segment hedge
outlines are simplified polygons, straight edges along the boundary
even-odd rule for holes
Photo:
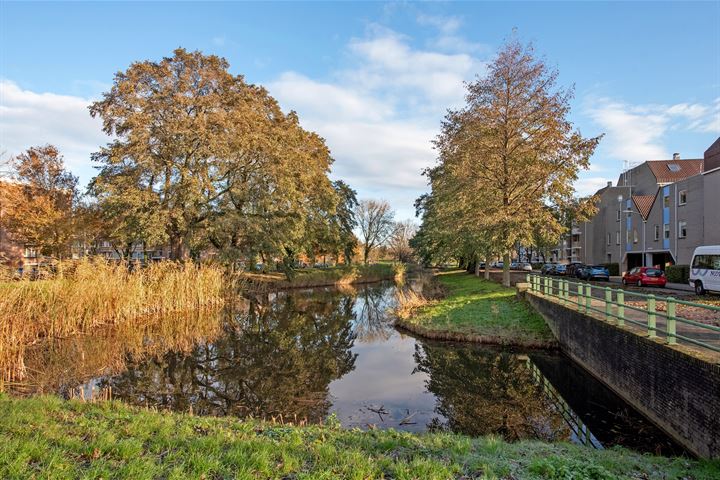
[[[687,284],[689,280],[690,269],[689,265],[673,265],[666,267],[665,271],[668,282],[675,283],[683,283]]]
[[[619,264],[617,263],[604,263],[603,266],[608,269],[609,275],[612,276],[619,276],[620,272]]]

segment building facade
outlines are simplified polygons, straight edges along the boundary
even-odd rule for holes
[[[696,246],[720,244],[720,137],[705,152],[702,159],[681,159],[678,153],[669,160],[649,160],[623,172],[614,185],[610,182],[596,193],[598,211],[591,220],[573,226],[572,230],[561,241],[556,260],[563,262],[577,261],[589,264],[619,263],[621,273],[637,266],[665,266],[675,264],[689,265]]]

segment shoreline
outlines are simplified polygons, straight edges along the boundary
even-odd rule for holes
[[[430,288],[430,300],[423,296],[425,292],[399,295],[399,303],[395,311],[395,326],[427,339],[453,341],[504,346],[546,349],[558,349],[558,344],[541,316],[525,300],[517,298],[515,290],[477,277],[460,270],[452,270],[433,274],[423,285]]]
[[[554,340],[525,340],[494,335],[476,334],[457,332],[447,330],[431,329],[396,317],[395,324],[396,327],[418,336],[431,340],[463,342],[490,345],[516,347],[535,349],[555,350],[559,348],[558,342]]]

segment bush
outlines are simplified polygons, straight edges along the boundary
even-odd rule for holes
[[[616,276],[620,275],[620,271],[619,264],[617,263],[606,263],[602,265],[607,268],[610,276]]]
[[[689,280],[690,269],[689,265],[672,265],[667,267],[666,266],[665,274],[666,272],[667,281],[673,283],[683,283],[687,284]]]
[[[531,264],[533,270],[539,270],[543,267],[544,263],[540,262],[536,262]]]

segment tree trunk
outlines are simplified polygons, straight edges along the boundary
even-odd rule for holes
[[[488,256],[487,255],[485,259],[484,278],[487,280],[491,279],[490,278],[490,257]]]
[[[510,287],[510,253],[506,251],[503,255],[503,269],[502,282],[505,287]]]
[[[479,257],[476,257],[475,266],[475,276],[479,277],[480,275],[480,261]]]
[[[184,240],[181,236],[173,236],[170,240],[170,259],[184,261],[188,258],[189,254],[186,244]]]

